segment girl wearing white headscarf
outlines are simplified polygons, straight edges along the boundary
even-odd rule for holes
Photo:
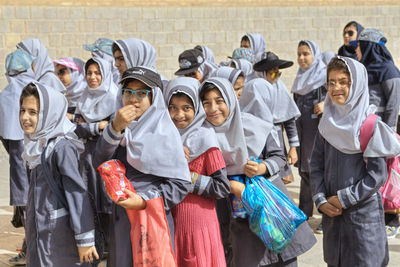
[[[323,111],[323,101],[326,94],[326,90],[324,86],[326,82],[326,67],[319,46],[315,43],[311,41],[300,41],[298,47],[298,58],[299,68],[291,90],[295,101],[302,115],[296,120],[296,124],[300,143],[298,154],[298,161],[297,165],[299,170],[299,174],[301,178],[299,202],[299,208],[310,218],[313,214],[313,205],[309,177],[310,169],[309,162],[310,162],[314,139],[317,131],[320,116]]]
[[[174,206],[182,201],[187,194],[191,185],[190,174],[182,145],[181,136],[172,121],[166,107],[160,87],[162,83],[159,74],[148,68],[142,67],[135,67],[127,70],[122,78],[124,107],[119,110],[111,123],[107,125],[97,144],[94,160],[94,166],[98,166],[103,162],[114,158],[119,160],[126,166],[126,176],[132,184],[136,192],[130,200],[137,200],[133,206],[118,203],[129,209],[143,209],[146,204],[146,200],[163,197],[165,210],[171,237],[174,237],[174,225],[171,210]],[[131,242],[129,233],[131,228],[125,209],[119,205],[113,205],[113,210],[108,262],[108,266],[133,266]],[[143,97],[135,97],[139,90],[145,90],[140,92]]]
[[[185,199],[172,210],[175,224],[175,250],[178,267],[205,266],[226,266],[218,219],[215,208],[215,200],[227,197],[230,191],[229,181],[226,175],[225,165],[214,130],[203,126],[206,117],[198,95],[199,82],[194,78],[180,77],[169,82],[164,93],[165,99],[172,119],[181,135],[183,146],[189,150],[188,158],[189,166],[192,176],[192,189]]]
[[[84,68],[85,63],[79,58],[61,58],[54,61],[56,72],[56,74],[67,89],[65,95],[67,99],[68,103],[68,113],[71,120],[73,121],[73,115],[77,106],[81,96],[87,86],[85,77]]]
[[[256,60],[256,62],[259,61],[261,54],[265,52],[266,50],[266,43],[262,35],[258,33],[251,33],[243,36],[241,40],[241,47],[247,48],[252,50]]]
[[[32,39],[27,39],[17,44],[17,48],[27,52],[34,58],[32,68],[35,74],[35,80],[48,86],[62,93],[65,93],[66,89],[65,87],[57,77],[54,73],[54,65],[48,54],[47,50],[40,40],[31,38]]]
[[[241,112],[231,84],[228,80],[215,77],[205,81],[200,88],[200,95],[207,117],[206,126],[214,128],[227,168],[227,172],[229,176],[245,175],[251,177],[262,175],[267,178],[285,194],[290,196],[281,179],[277,179],[280,167],[284,165],[285,158],[282,150],[272,136],[274,131],[273,124],[260,119],[248,113]],[[303,253],[312,247],[316,241],[306,221],[297,230],[295,236],[290,245],[279,255],[267,249],[260,239],[249,229],[248,219],[234,218],[228,218],[221,217],[222,221],[230,219],[230,237],[232,241],[233,265],[237,267],[274,266],[297,266],[297,256]],[[245,185],[237,181],[231,181],[231,191],[240,199]],[[260,158],[261,164],[248,161],[251,156]],[[220,205],[217,213],[222,213],[229,208],[225,205]]]
[[[34,82],[27,85],[22,92],[20,101],[21,105],[20,122],[25,133],[24,150],[22,156],[30,170],[30,181],[26,211],[27,263],[31,266],[77,266],[79,261],[92,261],[97,255],[94,245],[94,216],[85,184],[79,173],[79,154],[84,148],[74,132],[76,126],[66,118],[67,106],[67,101],[61,93],[38,82]],[[66,204],[62,203],[48,184],[48,179],[52,179],[60,189]],[[46,172],[43,164],[47,164],[48,172]],[[44,152],[44,161],[40,160]],[[80,266],[92,266],[88,263]]]
[[[110,119],[117,109],[117,101],[118,89],[117,85],[113,82],[111,64],[107,61],[100,58],[92,58],[87,61],[85,65],[86,87],[78,103],[75,115],[77,126],[76,132],[79,138],[85,141],[85,150],[81,157],[81,174],[87,184],[89,192],[93,195],[96,203],[98,213],[111,213],[111,201],[106,194],[103,182],[101,178],[96,171],[92,164],[92,159],[96,149],[96,142]],[[91,83],[92,76],[100,74],[100,83],[92,88]]]
[[[315,142],[310,165],[311,169],[310,177],[313,199],[317,207],[323,214],[322,225],[323,229],[324,259],[329,266],[386,266],[388,262],[388,250],[381,194],[379,189],[387,180],[387,172],[386,157],[392,157],[400,154],[400,145],[393,130],[379,119],[376,123],[373,134],[364,152],[360,149],[360,128],[369,114],[374,112],[375,106],[369,105],[368,81],[366,69],[362,64],[350,58],[344,57],[339,57],[332,60],[328,66],[328,82],[329,90]]]
[[[230,67],[241,70],[242,71],[246,81],[250,80],[254,72],[253,69],[253,64],[249,61],[243,58],[239,59],[232,59],[230,65]]]
[[[231,82],[233,87],[234,88],[237,99],[239,100],[242,93],[243,88],[245,79],[244,73],[239,69],[235,69],[230,67],[227,67],[223,66],[225,67],[221,67],[212,75],[215,77],[225,78]]]

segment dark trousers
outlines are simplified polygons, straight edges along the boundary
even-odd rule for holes
[[[313,206],[314,204],[312,198],[312,192],[310,184],[310,178],[309,173],[299,171],[299,174],[301,178],[300,190],[299,199],[299,208],[305,213],[307,217],[312,217],[313,213]]]

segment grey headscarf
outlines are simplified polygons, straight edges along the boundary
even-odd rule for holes
[[[245,59],[232,59],[231,63],[233,63],[236,69],[240,69],[243,73],[245,77],[245,81],[247,81],[249,76],[250,77],[253,73],[253,64],[247,60]]]
[[[82,115],[86,122],[97,122],[105,119],[117,111],[117,96],[119,92],[117,85],[113,82],[111,66],[109,62],[103,59],[99,58],[92,58],[99,66],[100,71],[102,76],[102,81],[99,87],[95,88],[90,88],[88,84],[82,95],[78,104],[76,113],[78,113]]]
[[[205,83],[211,83],[217,87],[225,101],[229,110],[229,115],[225,122],[218,126],[214,126],[210,123],[206,121],[205,126],[214,128],[227,168],[228,175],[232,175],[243,174],[245,165],[249,156],[259,156],[264,148],[268,136],[272,130],[273,125],[255,117],[250,114],[241,112],[239,106],[232,84],[227,79],[216,77],[214,77],[207,80],[201,85],[200,90]]]
[[[311,41],[303,41],[307,43],[311,51],[313,57],[313,61],[311,65],[307,70],[303,70],[299,68],[291,90],[293,94],[294,93],[302,95],[305,95],[314,90],[318,88],[326,83],[326,64],[324,63],[322,55],[319,46],[315,43]]]
[[[3,90],[0,94],[0,136],[5,139],[12,140],[24,140],[24,133],[19,123],[19,119],[20,107],[19,103],[20,97],[22,90],[26,85],[35,80],[35,75],[31,68],[26,71],[21,73],[16,76],[10,76],[7,74],[5,74],[7,79],[9,83]]]
[[[343,105],[333,103],[328,94],[325,100],[324,111],[318,127],[320,133],[327,141],[327,142],[340,151],[347,154],[352,154],[361,153],[360,142],[360,129],[368,114],[374,112],[375,106],[369,104],[368,78],[366,69],[362,64],[355,60],[350,58],[337,56],[345,62],[350,72],[351,84],[349,96]],[[365,157],[392,157],[400,154],[400,144],[395,135],[394,131],[382,121],[378,121],[377,125],[375,126],[374,133],[368,144],[364,154]]]
[[[266,43],[262,35],[258,33],[251,33],[246,35],[249,38],[250,42],[251,49],[256,58],[256,59],[261,56],[260,55],[266,51]]]
[[[171,80],[164,91],[164,96],[166,101],[166,105],[168,106],[173,96],[178,93],[182,93],[188,96],[193,101],[195,115],[193,121],[184,129],[178,129],[181,136],[183,145],[189,148],[190,151],[189,156],[189,161],[195,159],[212,147],[216,147],[219,148],[218,142],[216,138],[215,132],[212,128],[204,127],[203,126],[206,116],[198,94],[200,83],[195,79],[187,77],[178,77],[178,78]]]
[[[155,69],[156,61],[157,56],[156,51],[152,45],[146,41],[134,38],[126,38],[128,39],[117,40],[114,42],[120,49],[123,55],[128,69],[133,67],[140,66],[148,67],[154,69]]]
[[[44,46],[39,39],[35,39],[31,38],[32,39],[27,39],[17,44],[17,48],[27,52],[36,59],[33,62],[33,66],[35,74],[35,79],[41,83],[46,85],[62,93],[66,91],[65,87],[54,73],[54,66],[53,62],[48,55],[47,49]]]
[[[213,77],[217,77],[224,78],[230,81],[233,87],[240,75],[244,76],[242,71],[241,70],[230,67],[220,67],[218,70],[213,73]]]
[[[112,75],[114,83],[118,84],[118,83],[120,79],[120,75],[119,71],[115,66],[115,61],[114,57],[100,50],[97,50],[92,52],[93,57],[97,58],[101,58],[107,61],[111,64],[112,68]]]
[[[173,123],[166,107],[161,89],[157,87],[152,87],[152,104],[143,114],[139,119],[131,122],[125,130],[124,134],[124,138],[121,144],[126,146],[127,150],[127,160],[130,165],[141,172],[171,179],[179,179],[187,181],[191,181],[190,174],[187,161],[185,157],[182,145],[181,136]]]
[[[36,129],[33,134],[25,134],[24,143],[24,150],[22,157],[27,163],[29,168],[33,169],[41,163],[41,155],[45,147],[47,146],[46,157],[48,157],[56,145],[58,141],[64,138],[70,141],[77,149],[79,153],[83,152],[84,147],[82,142],[78,138],[74,132],[76,127],[66,116],[68,105],[66,98],[59,92],[47,86],[37,82],[32,82],[38,90],[40,101],[40,106],[39,117]]]

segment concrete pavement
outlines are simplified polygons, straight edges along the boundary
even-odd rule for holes
[[[10,266],[7,263],[9,258],[17,255],[16,250],[20,248],[24,234],[23,228],[14,229],[10,222],[12,215],[12,207],[9,206],[9,174],[8,156],[2,146],[0,146],[0,227],[0,267]],[[323,260],[322,245],[322,234],[316,234],[317,244],[309,251],[298,258],[298,267],[315,267],[326,266]],[[389,240],[389,251],[390,259],[389,266],[394,267],[400,266],[400,234],[395,238]],[[293,168],[295,174],[295,182],[288,185],[288,189],[291,193],[294,199],[298,202],[299,183],[300,179],[297,173],[297,169]],[[315,214],[309,221],[310,226],[314,229],[317,227],[321,219],[321,215]],[[106,266],[105,262],[99,266],[104,267]]]

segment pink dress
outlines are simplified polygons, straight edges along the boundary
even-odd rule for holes
[[[172,210],[175,226],[175,250],[178,267],[226,267],[224,251],[222,243],[218,220],[215,207],[215,199],[201,196],[189,193],[185,199]],[[219,148],[211,148],[194,160],[189,163],[189,169],[200,174],[209,176],[218,170],[225,168],[225,163]]]

